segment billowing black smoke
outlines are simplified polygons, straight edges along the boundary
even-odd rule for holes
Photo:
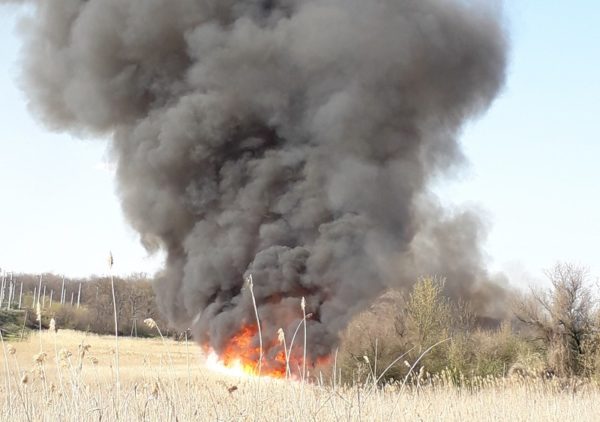
[[[182,328],[191,327],[196,339],[219,350],[243,326],[255,321],[250,294],[243,279],[252,273],[265,344],[270,344],[281,326],[290,336],[301,316],[300,299],[306,297],[306,312],[313,314],[308,328],[311,357],[329,354],[347,320],[386,288],[410,283],[421,273],[445,274],[450,294],[472,300],[478,309],[491,309],[501,289],[489,281],[478,245],[484,234],[477,217],[468,212],[444,212],[428,191],[429,182],[454,170],[464,161],[456,138],[464,121],[486,109],[503,83],[506,57],[502,24],[494,7],[474,0],[41,0],[25,28],[25,86],[33,109],[51,128],[85,134],[111,135],[123,209],[147,248],[167,251],[166,267],[155,287],[162,308],[173,323]]]

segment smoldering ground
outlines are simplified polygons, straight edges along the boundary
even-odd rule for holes
[[[122,208],[148,250],[165,250],[166,266],[155,286],[160,306],[173,323],[182,328],[191,327],[197,340],[219,350],[242,326],[255,320],[244,278],[251,274],[266,344],[275,339],[280,326],[290,335],[301,315],[300,300],[305,296],[309,314],[308,341],[313,358],[329,354],[346,322],[385,289],[412,283],[418,274],[445,274],[449,293],[471,301],[480,312],[492,312],[504,290],[489,280],[480,246],[486,232],[474,212],[464,211],[445,212],[429,191],[430,182],[450,174],[465,162],[457,138],[465,121],[484,112],[503,85],[506,60],[506,41],[497,6],[481,1],[445,0],[87,0],[55,0],[35,2],[35,10],[23,25],[23,85],[34,113],[52,129],[82,134],[100,134],[111,138]]]

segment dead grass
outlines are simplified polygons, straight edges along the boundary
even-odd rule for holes
[[[436,385],[402,390],[398,387],[376,388],[361,386],[327,386],[317,383],[303,387],[299,382],[250,378],[230,378],[204,369],[203,358],[197,345],[168,340],[119,338],[121,393],[117,398],[114,346],[114,337],[92,335],[63,330],[57,333],[43,332],[41,336],[33,335],[25,342],[6,342],[0,355],[3,362],[0,371],[0,420],[54,421],[58,420],[81,421],[175,421],[201,420],[220,421],[318,421],[473,420],[519,420],[536,421],[595,420],[600,411],[600,388],[590,384],[574,384],[518,378],[508,379],[481,379],[475,390],[453,387],[440,378]]]

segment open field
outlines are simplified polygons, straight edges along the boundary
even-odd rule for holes
[[[143,421],[196,420],[239,421],[253,420],[326,421],[341,420],[345,421],[438,420],[594,420],[600,412],[600,390],[597,386],[523,379],[481,380],[481,387],[475,392],[445,385],[406,388],[392,387],[381,389],[362,386],[329,386],[291,381],[226,376],[206,369],[197,345],[167,340],[121,338],[119,342],[120,386],[116,382],[114,338],[63,330],[56,333],[33,334],[25,341],[5,342],[3,346],[0,395],[1,406],[0,419],[39,421],[68,420],[78,421],[137,420]]]

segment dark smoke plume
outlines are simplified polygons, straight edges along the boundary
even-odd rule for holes
[[[299,321],[301,297],[306,297],[306,311],[313,314],[308,328],[310,353],[315,357],[329,354],[347,320],[387,288],[412,283],[418,274],[445,274],[450,295],[472,300],[479,310],[490,310],[503,290],[488,280],[479,244],[484,232],[476,216],[468,212],[445,213],[428,191],[429,182],[455,170],[464,160],[456,138],[465,120],[486,110],[504,81],[506,41],[495,8],[480,1],[450,0],[53,0],[37,2],[36,10],[25,26],[25,87],[33,109],[51,128],[79,133],[110,135],[118,169],[118,186],[124,212],[148,249],[167,251],[166,267],[155,287],[162,309],[177,327],[191,327],[196,339],[219,350],[243,325],[254,322],[252,304],[243,278],[251,273],[267,345],[281,326],[289,334]]]

